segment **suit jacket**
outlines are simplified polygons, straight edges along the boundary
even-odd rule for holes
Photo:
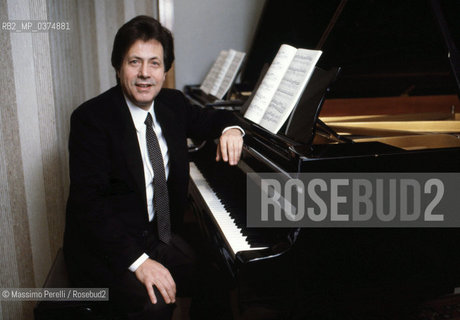
[[[118,274],[125,271],[144,251],[142,235],[149,226],[147,208],[143,165],[135,127],[120,87],[116,86],[104,93],[84,103],[74,111],[71,117],[71,127],[69,141],[70,181],[70,192],[67,205],[65,234],[64,239],[64,252],[71,275],[84,274],[96,279],[109,281]],[[187,199],[187,192],[189,177],[188,152],[186,141],[187,137],[202,139],[218,137],[226,126],[237,124],[231,113],[204,109],[191,105],[179,91],[163,88],[155,99],[154,112],[162,128],[168,147],[170,163],[168,186],[172,227],[174,232],[182,218]]]

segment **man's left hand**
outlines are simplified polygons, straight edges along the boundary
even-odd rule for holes
[[[219,139],[219,143],[217,147],[216,161],[220,161],[221,159],[226,162],[227,162],[231,165],[237,165],[241,155],[243,143],[242,133],[239,129],[235,128],[231,128],[224,132]]]

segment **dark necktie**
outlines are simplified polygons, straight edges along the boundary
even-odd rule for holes
[[[146,124],[146,139],[149,158],[154,172],[154,197],[153,202],[157,221],[158,233],[159,239],[165,243],[169,243],[171,236],[169,205],[169,199],[167,185],[165,175],[165,169],[162,156],[161,151],[157,137],[152,127],[153,121],[151,114],[149,112],[144,123]]]

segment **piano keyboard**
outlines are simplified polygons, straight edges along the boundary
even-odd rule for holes
[[[212,189],[200,171],[195,164],[196,163],[190,162],[190,175],[191,179],[197,188],[201,196],[205,202],[229,247],[234,255],[238,252],[242,251],[266,249],[266,247],[251,246],[251,245],[247,238],[243,233],[242,229],[236,224],[234,219],[230,216],[230,212],[226,210],[221,200]]]

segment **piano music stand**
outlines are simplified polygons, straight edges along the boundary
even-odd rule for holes
[[[325,98],[326,92],[328,92],[331,85],[336,79],[340,71],[340,68],[332,68],[327,71],[315,66],[315,69],[308,83],[290,116],[280,131],[285,127],[283,134],[287,137],[302,144],[310,145],[313,141],[317,127],[328,127],[318,118]],[[322,131],[333,132],[331,128],[326,128]]]
[[[340,136],[320,120],[319,116],[324,99],[331,85],[336,79],[341,69],[337,67],[326,71],[316,66],[315,69],[307,85],[304,89],[301,96],[288,119],[276,135],[247,119],[244,124],[249,124],[251,135],[257,140],[266,141],[265,145],[285,158],[297,157],[296,149],[308,150],[310,149],[317,131],[330,138],[336,141],[343,142],[352,142],[352,141]],[[240,111],[242,116],[247,109],[252,100],[259,85],[266,72],[265,68],[259,78],[256,86],[251,96]]]

